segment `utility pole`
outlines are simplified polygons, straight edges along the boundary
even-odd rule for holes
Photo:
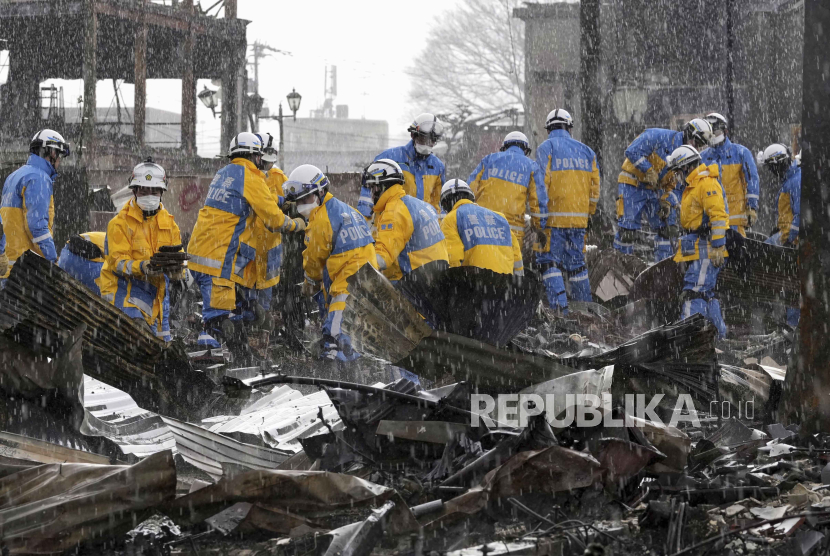
[[[827,270],[827,262],[830,258],[830,221],[827,217],[827,204],[825,186],[827,170],[830,166],[830,115],[825,107],[826,99],[830,97],[830,75],[826,70],[830,57],[827,46],[830,35],[830,5],[824,0],[805,0],[803,61],[802,142],[803,146],[801,216],[798,253],[802,301],[800,324],[797,330],[793,353],[787,373],[779,413],[786,423],[800,423],[800,433],[806,435],[830,430],[830,343],[827,338],[830,321],[830,274]]]
[[[580,37],[581,51],[580,66],[582,106],[582,141],[593,149],[597,156],[598,165],[602,168],[602,103],[599,84],[599,77],[601,46],[600,40],[600,0],[580,0],[580,23],[581,33]]]

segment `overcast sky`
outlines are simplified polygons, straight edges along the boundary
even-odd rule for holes
[[[405,128],[414,116],[407,103],[410,81],[404,70],[416,61],[437,16],[454,6],[457,0],[417,0],[413,1],[359,0],[348,2],[341,0],[238,0],[239,17],[250,21],[247,30],[248,44],[258,40],[278,49],[290,52],[290,56],[273,54],[260,62],[260,93],[267,101],[272,113],[276,114],[278,104],[294,87],[303,97],[298,116],[307,117],[310,110],[321,106],[324,96],[324,74],[326,65],[336,65],[338,75],[336,104],[349,104],[349,117],[388,120],[393,140],[405,141]],[[200,156],[213,156],[219,152],[219,119],[214,120],[209,110],[198,102],[197,115],[197,140]],[[180,113],[181,99],[180,81],[149,80],[147,106]],[[99,82],[97,90],[97,104],[103,107],[114,106],[113,83]],[[82,92],[82,81],[64,82],[66,106],[74,106]],[[122,84],[125,104],[133,105],[133,85]],[[279,125],[274,121],[261,121],[261,130],[277,134]],[[202,0],[203,7],[213,4],[213,0]],[[201,90],[205,82],[199,81],[197,88]],[[284,111],[290,113],[285,102]]]

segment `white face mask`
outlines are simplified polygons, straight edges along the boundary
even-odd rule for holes
[[[149,212],[154,211],[158,209],[160,205],[160,201],[161,197],[154,195],[145,195],[147,196],[136,197],[136,203],[138,207],[142,209],[142,211]]]
[[[297,205],[297,210],[303,217],[307,219],[313,210],[319,206],[319,200],[315,199],[314,202],[300,205]]]
[[[710,145],[714,147],[722,143],[725,139],[725,134],[721,133],[722,134],[717,134],[712,137],[710,141]]]
[[[417,153],[423,156],[427,156],[433,152],[433,146],[419,144],[415,144],[415,149]]]

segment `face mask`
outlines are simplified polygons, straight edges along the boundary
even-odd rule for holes
[[[158,209],[160,205],[160,201],[161,197],[154,195],[149,195],[147,196],[136,197],[136,203],[138,207],[142,209],[142,211],[149,212],[154,211]]]
[[[428,145],[415,144],[415,149],[417,153],[423,156],[427,156],[431,154],[433,151],[433,147]]]
[[[297,210],[303,217],[307,219],[313,210],[319,206],[319,201],[315,199],[313,203],[302,204],[297,206]]]
[[[711,140],[710,143],[711,146],[716,146],[722,143],[724,143],[723,142],[725,138],[725,134],[720,134],[718,135],[714,135]]]

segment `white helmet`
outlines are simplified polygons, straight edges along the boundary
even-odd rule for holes
[[[394,161],[390,159],[380,159],[375,161],[365,168],[362,177],[361,184],[366,187],[381,186],[385,189],[397,184],[404,184],[404,178],[401,167]]]
[[[69,145],[59,133],[53,130],[47,129],[43,129],[34,136],[30,143],[30,150],[34,151],[35,149],[46,148],[51,148],[57,150],[60,156],[65,157],[71,155]]]
[[[130,177],[128,188],[138,187],[159,188],[166,191],[168,188],[168,181],[165,170],[159,165],[154,163],[151,158],[135,166]]]
[[[266,162],[273,163],[277,162],[277,151],[274,136],[267,132],[257,134],[260,136],[262,144],[262,160]]]
[[[448,213],[452,208],[452,204],[447,202],[454,194],[464,194],[471,200],[475,200],[475,195],[469,186],[465,181],[455,178],[449,180],[442,186],[440,200],[441,207]]]
[[[528,139],[524,133],[517,131],[509,132],[505,137],[501,149],[503,152],[512,146],[518,146],[523,149],[526,155],[530,152]]]
[[[694,140],[703,145],[710,145],[713,135],[712,126],[707,120],[700,118],[695,118],[686,123],[682,129],[684,142],[689,143]]]
[[[413,137],[416,135],[423,136],[427,136],[435,142],[439,141],[443,135],[445,128],[444,124],[438,120],[436,116],[430,113],[422,113],[416,117],[407,130]]]
[[[801,163],[802,157],[801,158],[802,153],[801,151],[796,155],[795,155],[794,159],[798,167],[801,167]]]
[[[713,131],[716,131],[720,129],[726,129],[728,125],[727,119],[722,115],[718,113],[713,113],[708,114],[704,119],[711,125]]]
[[[231,141],[228,152],[228,157],[232,158],[234,155],[250,153],[257,154],[262,154],[263,144],[262,139],[256,134],[248,132],[242,132],[235,136]]]
[[[791,149],[787,146],[781,143],[773,143],[766,148],[763,152],[759,152],[757,158],[758,163],[766,166],[775,173],[779,173],[785,171],[792,163],[792,156]]]
[[[292,201],[296,201],[314,193],[322,192],[328,188],[329,184],[329,180],[321,170],[313,165],[306,164],[298,167],[292,171],[283,187],[287,200]]]
[[[666,161],[668,170],[672,171],[681,170],[687,168],[693,164],[699,164],[701,160],[700,152],[692,146],[688,145],[682,145],[676,149],[668,156]]]
[[[557,125],[563,126],[568,129],[572,128],[574,124],[573,119],[567,110],[557,108],[551,111],[546,118],[545,127],[546,131],[550,131]]]

